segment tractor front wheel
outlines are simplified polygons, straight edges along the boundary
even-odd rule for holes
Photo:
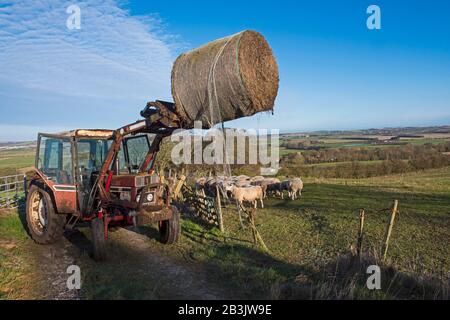
[[[102,261],[106,260],[107,256],[107,252],[105,235],[104,230],[104,223],[103,219],[98,218],[94,218],[91,222],[92,239],[93,251],[93,256],[96,261]]]
[[[172,206],[171,208],[173,213],[171,219],[165,220],[159,222],[159,226],[160,242],[166,244],[173,244],[177,242],[179,237],[180,231],[180,215],[176,207]]]

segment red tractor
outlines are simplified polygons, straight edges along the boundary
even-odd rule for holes
[[[180,126],[172,103],[157,101],[149,102],[141,114],[145,119],[115,130],[75,130],[57,134],[49,134],[39,133],[34,176],[30,182],[26,203],[26,218],[30,235],[37,243],[44,244],[54,243],[62,236],[65,228],[73,228],[78,222],[91,222],[94,259],[101,260],[106,258],[106,240],[108,236],[108,225],[132,225],[139,226],[153,222],[158,222],[161,242],[168,244],[177,242],[180,231],[180,218],[176,208],[172,205],[169,187],[161,181],[160,177],[153,172],[153,165],[162,140]]]

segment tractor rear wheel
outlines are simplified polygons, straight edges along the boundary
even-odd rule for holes
[[[167,220],[160,221],[159,226],[160,242],[166,244],[173,244],[177,242],[179,237],[180,231],[180,215],[176,207],[172,206],[171,208],[173,213],[172,218]]]
[[[96,261],[102,261],[106,260],[107,256],[107,252],[105,235],[104,230],[104,223],[103,219],[98,218],[94,218],[91,222],[92,241],[93,249],[93,256]]]
[[[26,219],[29,233],[35,242],[42,244],[50,244],[55,242],[61,238],[64,232],[64,227],[66,220],[66,216],[62,214],[58,214],[55,209],[52,198],[49,193],[38,185],[32,184],[28,192],[26,204]]]

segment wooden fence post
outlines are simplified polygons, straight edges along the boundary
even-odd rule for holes
[[[181,189],[185,182],[186,178],[183,174],[177,182],[176,181],[174,192],[173,191],[173,196],[176,200],[177,199],[182,195],[181,193]]]
[[[218,212],[217,211],[218,216],[219,228],[221,232],[224,232],[223,216],[222,213],[221,201],[218,184],[216,182],[216,192],[217,204],[216,204]]]
[[[365,213],[364,209],[362,209],[360,210],[359,219],[359,227],[358,234],[357,249],[357,253],[358,257],[361,257],[362,252],[363,234],[364,223]]]
[[[26,174],[24,174],[23,179],[23,187],[24,191],[25,199],[27,198],[28,192],[27,177]]]
[[[263,240],[256,227],[255,220],[256,213],[256,209],[251,207],[250,212],[248,212],[248,218],[252,232],[255,244],[260,244],[264,251],[269,252],[269,251]]]
[[[394,200],[394,204],[392,209],[391,216],[389,222],[387,226],[386,232],[384,240],[383,251],[383,261],[385,261],[387,256],[388,246],[389,248],[389,242],[393,227],[396,215],[398,211],[398,200]]]
[[[11,203],[10,200],[10,185],[8,181],[8,177],[5,178],[6,186],[6,192],[7,190],[6,197],[6,206],[9,207]]]

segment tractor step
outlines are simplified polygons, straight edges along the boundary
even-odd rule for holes
[[[73,230],[74,228],[74,227],[80,218],[80,216],[76,215],[71,215],[64,227],[67,230]]]

